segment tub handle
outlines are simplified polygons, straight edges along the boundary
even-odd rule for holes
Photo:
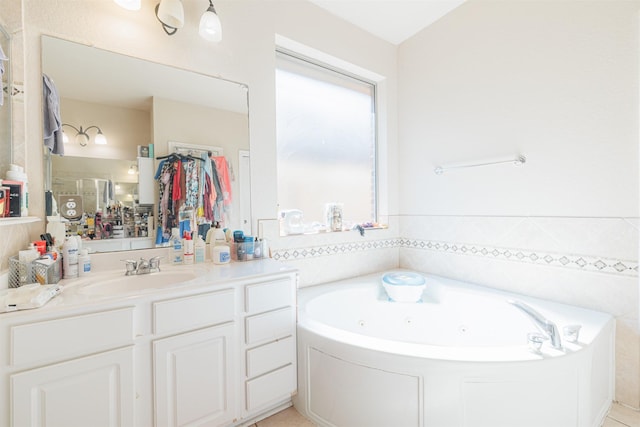
[[[527,337],[529,345],[529,346],[532,350],[539,353],[544,342],[545,341],[549,339],[547,335],[540,333],[535,332],[531,333],[528,333]]]
[[[571,324],[573,325],[568,325],[563,327],[563,336],[566,341],[574,343],[578,341],[580,330],[582,326],[577,324]]]

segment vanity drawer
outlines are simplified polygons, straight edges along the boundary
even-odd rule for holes
[[[282,309],[247,317],[245,321],[246,344],[251,344],[271,340],[294,334],[295,320],[293,317],[293,307],[287,307]]]
[[[283,307],[293,305],[293,285],[293,281],[289,279],[280,280],[249,285],[245,287],[245,312],[252,314],[272,310]]]
[[[296,389],[296,379],[295,366],[291,364],[270,373],[246,382],[246,410],[251,411],[269,403],[289,397]]]
[[[248,350],[247,351],[246,363],[247,377],[252,378],[291,363],[295,360],[296,354],[295,341],[292,335],[271,343]]]
[[[233,288],[219,291],[157,302],[153,303],[153,330],[156,335],[181,332],[222,323],[234,320],[235,305]]]
[[[10,330],[11,342],[11,365],[16,366],[41,363],[48,363],[132,344],[134,339],[133,324],[134,307],[127,307],[119,309],[49,320],[27,324],[12,326]]]

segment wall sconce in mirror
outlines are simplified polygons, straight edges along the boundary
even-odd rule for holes
[[[141,0],[114,0],[114,2],[124,9],[131,10],[133,11],[140,10],[141,6]]]
[[[87,132],[88,131],[94,128],[97,132],[94,141],[96,145],[107,145],[107,140],[99,127],[94,125],[90,126],[85,129],[80,125],[79,129],[74,126],[69,124],[63,123],[62,126],[64,128],[65,126],[69,127],[73,129],[77,132],[75,138],[75,142],[81,146],[86,146],[90,140],[90,138]],[[63,142],[68,144],[69,139],[63,129],[63,141]]]
[[[174,35],[178,30],[184,26],[184,8],[181,0],[161,0],[155,9],[156,16],[158,20],[162,25],[164,31],[169,35]],[[218,15],[211,0],[209,0],[209,6],[201,17],[199,25],[199,34],[203,39],[214,42],[220,42],[222,38],[222,26]]]
[[[129,175],[134,175],[138,173],[138,167],[134,164],[132,164],[129,169],[128,172]]]

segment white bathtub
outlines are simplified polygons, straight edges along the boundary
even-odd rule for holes
[[[303,289],[298,292],[298,344],[299,394],[293,399],[297,409],[320,426],[357,427],[599,427],[604,420],[613,398],[614,358],[614,319],[607,314],[489,289],[440,277],[427,275],[427,285],[420,303],[398,303],[390,301],[380,283],[382,273]],[[537,330],[530,318],[506,301],[514,299],[525,303],[561,329],[568,325],[582,325],[578,341],[574,344],[563,338],[562,349],[553,348],[547,340],[538,352],[529,347],[527,335]]]

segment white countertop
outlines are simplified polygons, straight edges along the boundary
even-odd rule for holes
[[[171,265],[160,265],[161,272],[126,277],[123,265],[118,269],[93,272],[78,279],[63,279],[58,284],[63,288],[62,292],[50,300],[43,306],[38,308],[0,313],[1,317],[40,314],[50,314],[57,311],[108,303],[119,302],[141,297],[151,297],[194,292],[232,286],[238,281],[244,281],[255,278],[295,272],[295,269],[269,258],[218,265],[208,262],[199,264],[175,266]],[[144,287],[134,286],[128,287],[126,281],[134,281],[138,279],[145,281]],[[0,297],[12,290],[0,290]],[[114,293],[108,290],[113,283]],[[183,273],[186,280],[179,281]],[[159,279],[155,283],[154,278]]]

